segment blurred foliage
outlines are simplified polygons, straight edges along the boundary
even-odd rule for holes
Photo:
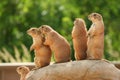
[[[88,30],[91,24],[91,23],[87,18],[88,15],[93,12],[97,12],[103,15],[105,26],[105,58],[109,60],[120,60],[120,35],[119,29],[120,30],[119,24],[120,18],[119,12],[120,14],[120,7],[119,2],[120,4],[120,0],[0,0],[0,49],[4,51],[4,50],[8,50],[10,52],[11,56],[15,57],[14,51],[12,49],[13,46],[17,46],[18,48],[16,48],[20,51],[19,55],[23,50],[24,49],[19,48],[22,43],[23,45],[24,43],[27,48],[29,48],[32,43],[32,41],[31,37],[26,34],[27,29],[34,26],[38,27],[41,25],[46,24],[52,26],[53,28],[54,29],[62,35],[70,42],[72,51],[72,59],[74,59],[73,52],[72,44],[71,31],[73,26],[73,22],[75,19],[75,18],[79,17],[83,18],[86,22],[88,28]],[[6,52],[1,52],[5,55]],[[33,62],[33,58],[32,56],[32,60]],[[33,56],[33,54],[30,55]]]
[[[22,44],[21,47],[22,48],[22,52],[21,53],[15,45],[14,47],[14,51],[13,49],[14,53],[12,55],[6,48],[2,48],[2,50],[0,52],[0,62],[30,62],[31,61],[31,57],[30,59],[31,55],[29,53],[28,49],[25,47],[26,46]]]

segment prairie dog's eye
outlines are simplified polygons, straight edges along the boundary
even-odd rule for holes
[[[18,69],[23,69],[21,67]]]
[[[44,26],[44,25],[42,25],[41,27],[43,30]]]
[[[41,27],[44,28],[44,26]]]
[[[32,29],[32,31],[35,31],[35,29]]]
[[[96,14],[93,14],[93,16],[96,16]]]
[[[35,29],[32,29],[33,32]]]

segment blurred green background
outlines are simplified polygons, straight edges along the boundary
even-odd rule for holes
[[[0,62],[24,62],[33,61],[34,56],[34,52],[29,52],[29,48],[32,43],[32,39],[31,37],[27,35],[26,31],[31,27],[38,27],[41,25],[46,24],[51,26],[58,32],[62,35],[70,42],[72,51],[72,59],[74,59],[74,50],[73,52],[71,33],[73,27],[73,23],[74,19],[79,17],[84,19],[86,23],[88,30],[92,22],[89,21],[87,17],[90,13],[95,12],[96,12],[100,13],[103,17],[105,26],[105,51],[104,58],[105,58],[111,61],[119,61],[120,59],[120,4],[120,0],[0,0]]]

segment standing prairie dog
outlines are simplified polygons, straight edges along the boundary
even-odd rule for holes
[[[43,25],[39,28],[40,30],[45,36],[45,40],[44,44],[50,46],[51,50],[54,52],[55,62],[58,63],[66,62],[70,61],[70,52],[71,52],[69,43],[68,42],[65,38],[58,33],[49,26],[47,25]]]
[[[20,80],[27,80],[25,79],[27,74],[29,73],[30,69],[28,67],[24,66],[20,66],[19,68],[18,66],[16,70],[20,76]]]
[[[30,46],[30,50],[33,50],[34,48],[35,56],[34,60],[35,64],[35,67],[38,68],[39,68],[49,65],[51,60],[51,55],[52,53],[50,48],[49,47],[49,46],[43,44],[45,40],[45,39],[42,33],[40,33],[42,32],[37,29],[39,28],[30,28],[27,32],[33,39],[33,43],[31,47]]]
[[[92,21],[92,24],[88,32],[88,37],[87,48],[88,46],[87,51],[87,58],[90,59],[97,59],[95,60],[100,59],[102,59],[104,51],[104,25],[103,20],[101,15],[97,13],[91,13],[88,17],[89,20]]]
[[[76,18],[76,20],[74,22],[74,26],[72,31],[72,35],[73,45],[75,53],[75,59],[78,60],[82,60],[86,58],[87,56],[86,52],[87,48],[87,31],[86,26],[84,20],[80,18]]]

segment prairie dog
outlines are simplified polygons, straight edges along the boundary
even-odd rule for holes
[[[104,51],[104,25],[103,20],[101,15],[97,13],[91,13],[88,17],[89,20],[92,21],[92,24],[88,32],[88,37],[87,48],[88,46],[87,51],[87,58],[90,59],[102,59],[102,58]]]
[[[18,66],[16,70],[17,72],[20,76],[20,80],[27,80],[25,78],[28,73],[29,73],[30,69],[28,67],[24,66],[20,66],[19,68]]]
[[[39,28],[40,30],[45,36],[45,40],[44,44],[50,46],[51,50],[54,52],[55,62],[58,63],[66,62],[70,61],[70,54],[71,50],[70,49],[70,45],[66,39],[54,30],[49,26],[47,25],[43,25]]]
[[[87,48],[87,31],[86,26],[84,20],[80,18],[76,18],[76,20],[74,22],[74,26],[72,30],[72,35],[73,45],[75,53],[75,59],[78,60],[82,60],[86,58],[87,56],[86,52]]]
[[[27,32],[33,39],[33,43],[30,48],[30,50],[33,50],[34,48],[35,56],[34,60],[35,64],[35,67],[38,68],[39,68],[49,65],[51,60],[51,55],[52,53],[50,48],[49,47],[49,46],[43,44],[45,40],[45,39],[42,33],[40,33],[42,32],[37,29],[39,28],[30,28]]]

